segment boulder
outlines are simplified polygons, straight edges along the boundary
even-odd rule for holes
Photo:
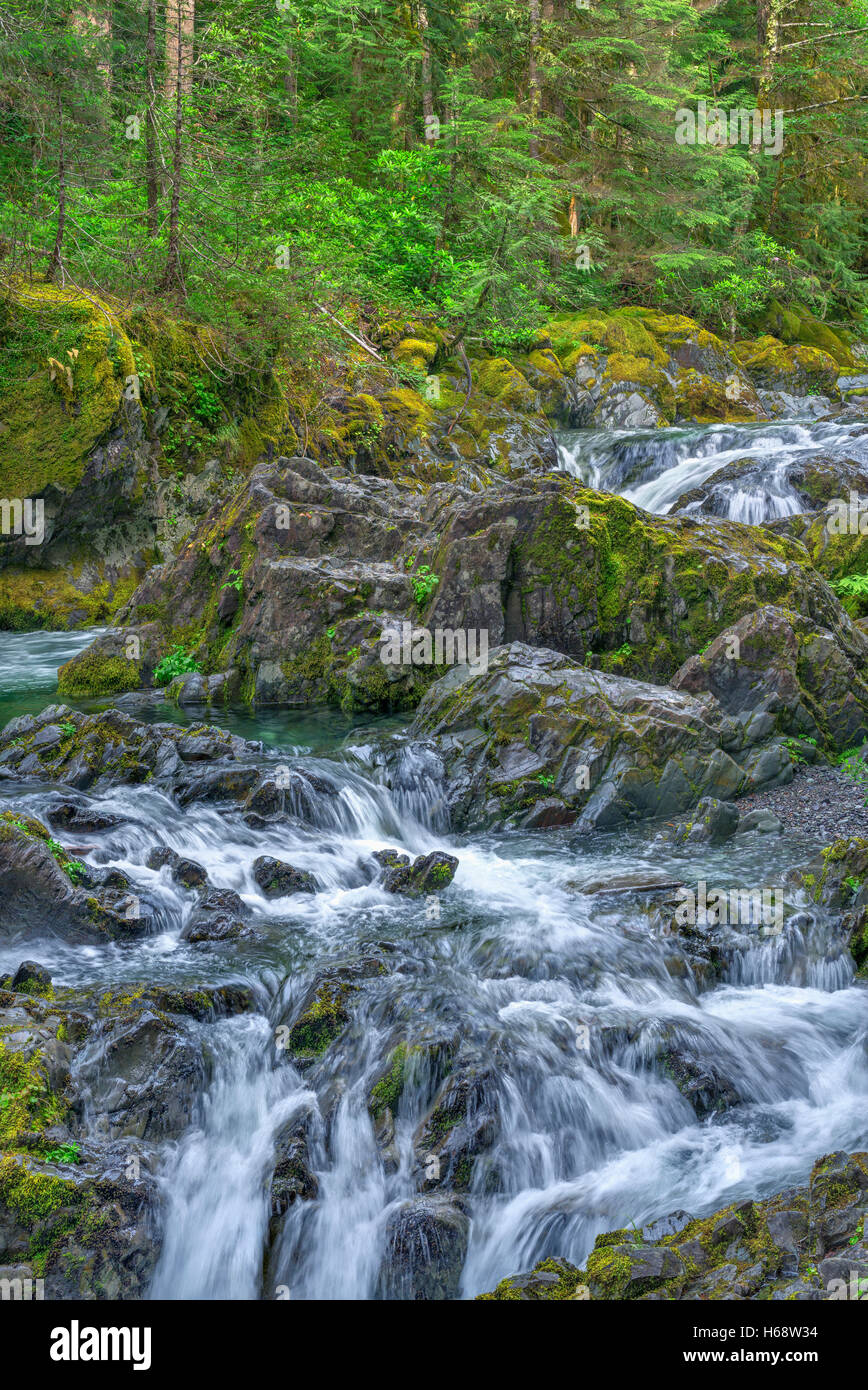
[[[539,799],[558,797],[565,820],[577,820],[581,828],[607,828],[628,821],[683,813],[705,795],[723,801],[780,776],[790,761],[785,749],[767,762],[757,760],[750,740],[761,732],[726,716],[715,700],[592,670],[554,652],[517,643],[493,651],[487,671],[479,675],[469,667],[457,668],[430,689],[418,710],[410,735],[430,741],[444,765],[444,799],[457,828],[521,823]]]
[[[314,893],[318,890],[314,874],[295,868],[286,862],[267,856],[260,856],[253,863],[253,877],[266,898],[275,898],[300,893]]]
[[[852,623],[837,624],[835,629],[821,628],[797,613],[767,604],[719,634],[702,654],[693,656],[672,676],[672,688],[695,695],[705,692],[712,694],[724,712],[739,722],[751,743],[773,732],[812,738],[831,750],[852,745],[868,738],[868,683],[862,673],[868,662],[868,642]]]

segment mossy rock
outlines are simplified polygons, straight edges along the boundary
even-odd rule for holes
[[[765,312],[757,319],[757,326],[765,329],[767,333],[787,344],[801,344],[820,350],[832,358],[841,370],[858,370],[860,365],[844,337],[812,314],[803,306],[796,304],[785,308],[778,300],[771,300]]]
[[[483,394],[513,409],[533,411],[537,408],[537,398],[528,381],[516,367],[506,358],[497,357],[478,360],[474,364],[474,383]]]
[[[122,656],[107,655],[101,651],[90,648],[61,666],[58,672],[58,694],[70,699],[128,692],[140,688],[142,681],[141,663]]]
[[[424,370],[433,363],[438,351],[438,343],[418,338],[403,338],[391,351],[391,356],[398,361],[403,362],[419,370]]]
[[[119,409],[127,377],[137,372],[131,341],[122,323],[120,311],[107,300],[40,282],[19,281],[8,286],[0,345],[12,358],[15,367],[3,376],[0,392],[0,471],[6,496],[38,496],[50,484],[69,492],[81,481],[87,456],[106,431]]]
[[[65,569],[27,568],[10,567],[0,570],[0,630],[25,631],[39,629],[65,629],[102,623],[112,618],[128,600],[143,576],[140,571],[132,571],[123,578],[114,582],[102,577],[94,583],[91,567],[78,563]]]

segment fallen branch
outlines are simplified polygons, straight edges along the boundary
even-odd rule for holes
[[[314,302],[314,307],[327,317],[360,346],[374,357],[378,361],[382,363],[383,359],[373,346],[354,333],[327,309],[319,303]]]

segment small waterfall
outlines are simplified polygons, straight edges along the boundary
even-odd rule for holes
[[[201,1101],[201,1118],[168,1155],[160,1178],[165,1196],[165,1240],[151,1295],[155,1299],[257,1299],[261,1294],[263,1250],[268,1219],[268,1183],[276,1130],[295,1114],[303,1114],[316,1100],[284,1071],[268,1067],[275,1046],[272,1032],[263,1016],[243,1016],[212,1025],[208,1038],[215,1078]]]
[[[788,476],[799,463],[818,453],[868,464],[868,435],[863,424],[838,424],[830,421],[674,427],[640,432],[589,430],[563,432],[559,438],[560,467],[598,490],[617,492],[647,511],[663,514],[670,512],[680,498],[728,466],[749,459],[754,465],[743,482],[739,475],[717,482],[708,505],[713,514],[752,524],[803,510],[797,493]],[[695,510],[699,503],[688,503],[686,510]]]

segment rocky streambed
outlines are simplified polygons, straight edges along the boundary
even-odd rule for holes
[[[455,671],[433,688],[411,726],[353,724],[312,733],[305,716],[271,716],[257,740],[248,715],[209,720],[171,706],[80,708],[55,703],[14,717],[0,735],[0,1134],[0,1260],[5,1277],[42,1277],[49,1298],[329,1298],[594,1297],[829,1297],[834,1260],[861,1260],[867,1072],[868,994],[862,984],[868,845],[856,839],[827,853],[812,826],[789,827],[738,799],[758,786],[790,785],[793,737],[777,728],[781,688],[762,687],[730,714],[709,690],[695,696],[589,670],[555,653],[516,645],[493,652],[487,676]],[[678,917],[679,886],[780,890],[783,924]],[[577,752],[593,745],[591,791],[576,783]],[[485,727],[492,682],[505,723]],[[15,637],[19,671],[39,637]],[[521,737],[508,721],[522,703]]]

